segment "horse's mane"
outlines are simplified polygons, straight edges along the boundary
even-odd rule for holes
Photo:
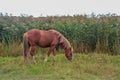
[[[70,43],[62,34],[61,36],[62,40],[63,40],[61,44],[64,49],[67,49],[71,47]]]
[[[55,30],[48,30],[54,32],[57,36],[58,34],[58,38],[60,38],[60,45],[65,49],[72,47],[71,46],[69,41],[59,32]]]

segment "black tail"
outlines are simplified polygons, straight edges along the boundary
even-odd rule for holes
[[[30,46],[29,43],[24,34],[23,39],[23,44],[24,50],[26,48],[27,50]]]
[[[24,33],[23,40],[23,51],[24,49],[23,53],[24,59],[26,59],[28,51],[30,47],[28,40],[25,34]]]

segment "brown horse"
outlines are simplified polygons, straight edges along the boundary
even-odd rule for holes
[[[54,58],[55,61],[55,57],[56,53],[54,51],[57,46],[61,46],[65,51],[65,55],[68,60],[72,60],[72,57],[73,49],[70,44],[68,40],[59,32],[55,30],[49,30],[47,31],[43,30],[33,29],[31,30],[27,31],[29,32],[24,33],[23,40],[24,55],[23,53],[24,58],[25,62],[27,58],[27,54],[29,53],[29,48],[30,50],[30,54],[32,57],[34,62],[35,62],[34,58],[34,54],[36,45],[37,45],[43,48],[50,47],[50,48],[45,59],[45,61],[47,61],[49,56],[50,56],[50,53],[53,52]]]

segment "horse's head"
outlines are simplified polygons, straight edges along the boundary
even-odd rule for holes
[[[72,60],[73,52],[73,48],[71,46],[69,41],[62,35],[62,37],[60,34],[59,41],[60,39],[59,43],[61,47],[65,50],[65,55],[67,59],[71,61]]]
[[[73,57],[72,58],[73,54],[73,48],[71,47],[65,50],[65,55],[67,59],[71,61]]]

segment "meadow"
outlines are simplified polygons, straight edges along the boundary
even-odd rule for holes
[[[57,61],[55,62],[53,62],[53,59],[52,54],[50,57],[48,62],[44,62],[43,57],[44,59],[44,55],[38,54],[36,54],[35,58],[37,62],[37,64],[33,64],[31,61],[30,56],[28,62],[24,63],[23,61],[23,57],[22,56],[16,57],[0,57],[0,80],[119,80],[120,78],[120,55],[115,56],[111,56],[106,54],[98,54],[94,53],[88,54],[74,54],[74,58],[72,62],[68,61],[63,54],[58,53],[57,57]]]
[[[0,13],[0,80],[119,80],[120,78],[120,16],[115,14],[97,15],[96,16],[93,12],[91,15],[86,15],[62,16],[58,16],[36,17],[25,15],[24,14],[19,16],[12,16],[6,13],[7,14]],[[54,29],[58,31],[64,35],[70,42],[73,47],[74,51],[74,58],[72,62],[68,61],[64,55],[63,51],[61,48],[57,55],[57,61],[53,63],[52,54],[50,57],[48,62],[44,62],[44,58],[45,54],[42,53],[47,53],[48,49],[45,49],[37,48],[35,54],[36,52],[35,58],[37,62],[37,64],[33,64],[31,60],[29,58],[28,62],[24,63],[22,53],[23,55],[22,41],[24,32],[34,28],[44,30]]]

